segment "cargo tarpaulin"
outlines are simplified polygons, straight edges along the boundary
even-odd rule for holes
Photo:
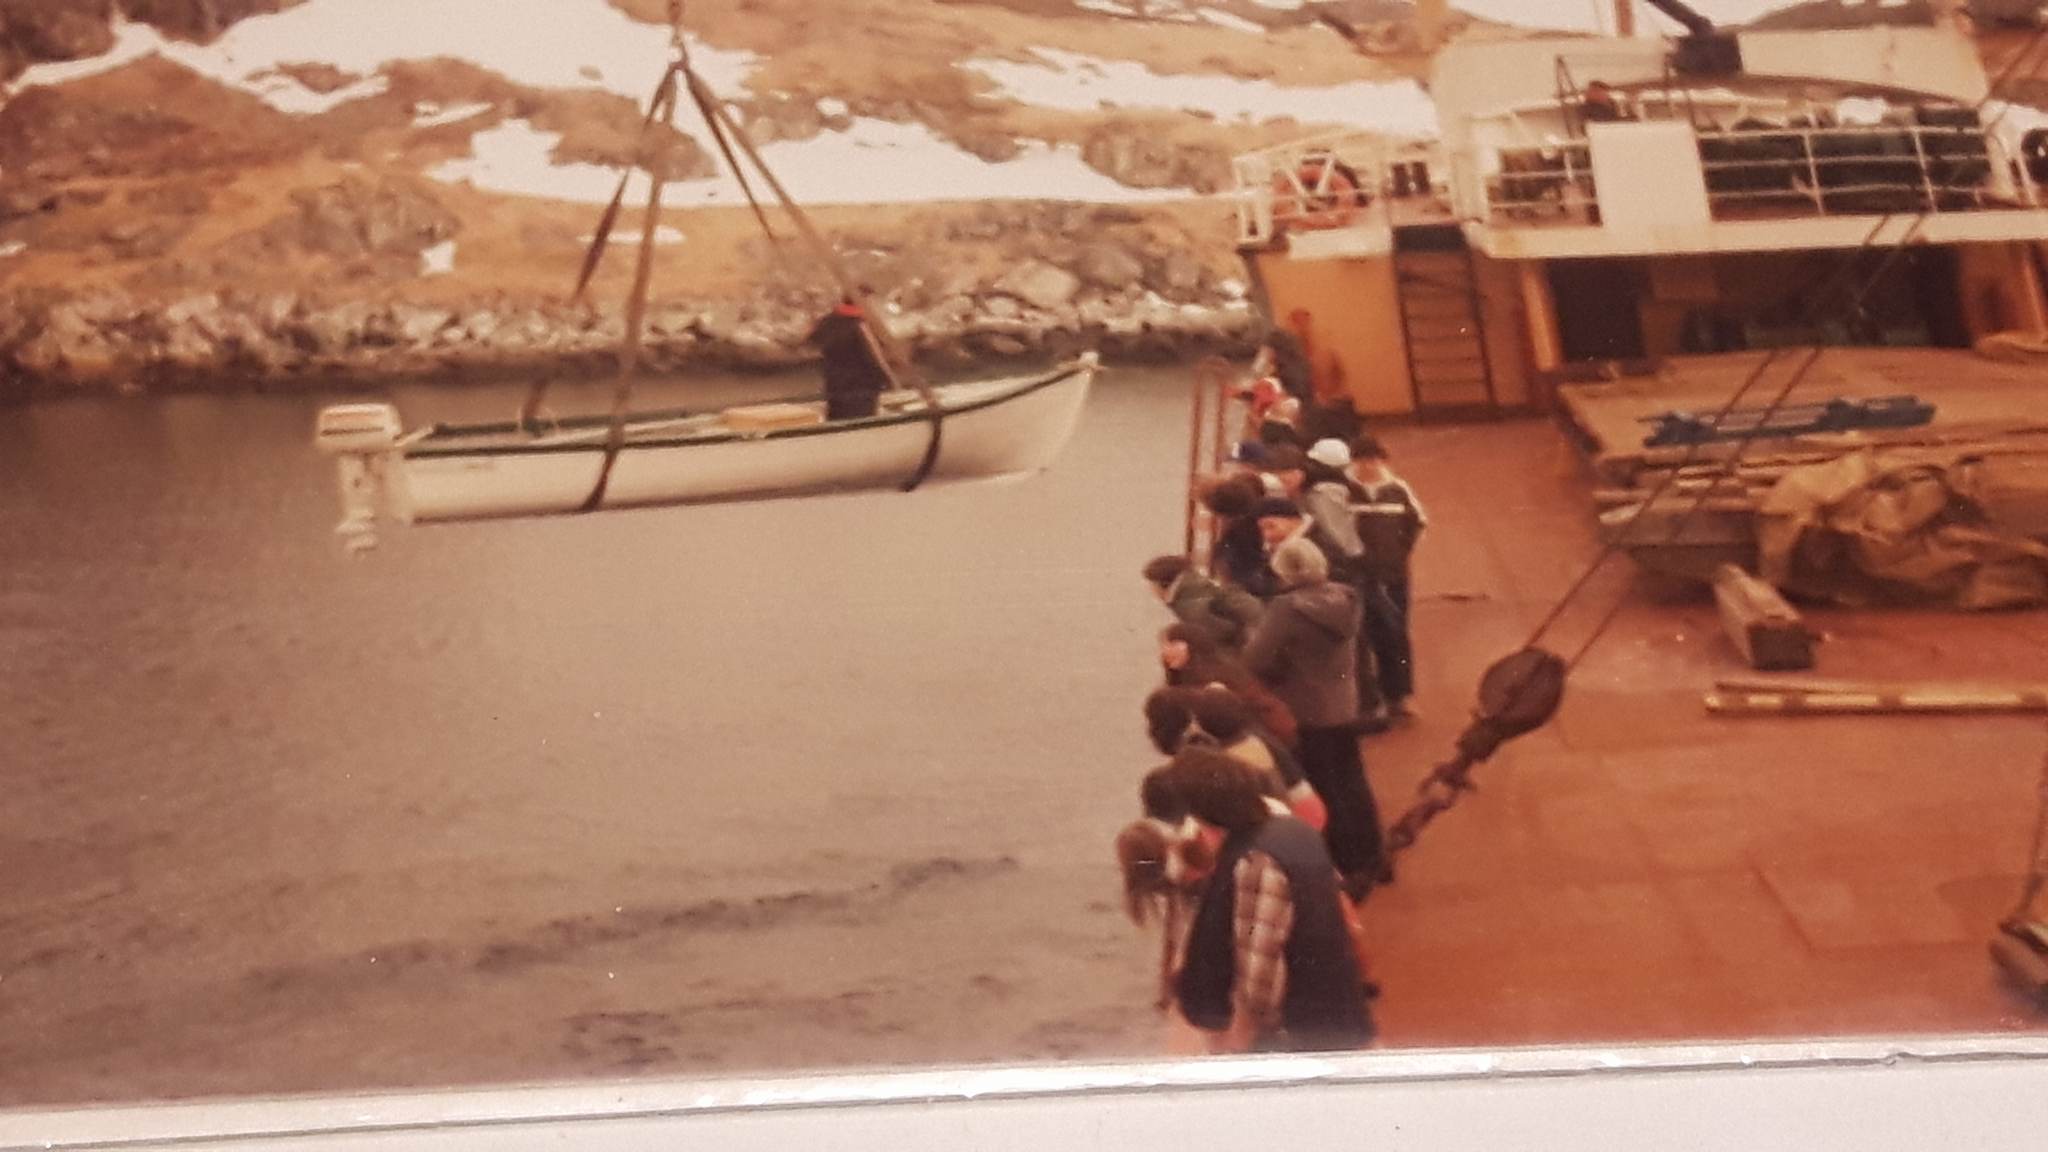
[[[1988,517],[1971,492],[1984,484],[1980,463],[1885,465],[1867,450],[1787,472],[1759,503],[1757,525],[1760,576],[1789,593],[1848,604],[1931,602],[1974,610],[2018,607],[2048,602],[2048,546]]]

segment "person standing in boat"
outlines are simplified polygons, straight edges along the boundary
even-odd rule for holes
[[[1244,651],[1244,665],[1285,703],[1297,721],[1299,758],[1309,783],[1323,800],[1329,817],[1325,832],[1330,856],[1343,876],[1345,892],[1361,900],[1386,871],[1377,806],[1365,775],[1358,739],[1359,687],[1356,676],[1361,613],[1356,589],[1328,580],[1328,562],[1314,543],[1297,535],[1278,544],[1271,565],[1284,590],[1270,604]]]
[[[821,351],[828,420],[849,420],[875,416],[881,394],[892,385],[892,376],[870,326],[871,320],[853,294],[844,295],[838,305],[817,321],[805,339]]]

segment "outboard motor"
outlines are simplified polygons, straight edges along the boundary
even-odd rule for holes
[[[327,406],[319,412],[315,433],[315,448],[337,459],[343,516],[336,530],[351,553],[375,546],[375,524],[380,514],[404,516],[400,509],[393,507],[395,494],[390,482],[401,433],[400,417],[393,406],[383,403],[362,403]]]

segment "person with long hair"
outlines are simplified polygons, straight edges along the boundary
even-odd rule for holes
[[[1160,634],[1159,651],[1164,681],[1169,687],[1220,685],[1242,699],[1251,711],[1258,727],[1291,749],[1297,744],[1298,724],[1286,704],[1234,657],[1224,652],[1207,630],[1178,622],[1165,628]]]
[[[1320,831],[1328,820],[1322,800],[1308,783],[1296,756],[1277,740],[1259,730],[1247,705],[1225,687],[1213,684],[1199,687],[1166,687],[1149,694],[1143,707],[1149,736],[1156,750],[1169,757],[1188,747],[1214,747],[1256,772],[1266,794],[1282,802],[1292,815]]]
[[[1177,754],[1160,781],[1193,819],[1223,835],[1194,914],[1174,984],[1175,1000],[1185,1019],[1206,1033],[1211,1052],[1336,1050],[1363,1047],[1375,1035],[1355,942],[1334,868],[1319,836],[1300,821],[1273,812],[1246,767],[1217,750],[1193,746]]]

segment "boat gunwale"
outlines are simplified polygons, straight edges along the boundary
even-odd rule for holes
[[[679,448],[813,436],[927,422],[967,414],[1027,396],[1086,372],[1092,375],[1100,366],[1074,362],[1040,378],[1029,378],[1013,389],[953,407],[900,412],[755,432],[730,431],[696,436],[668,436],[652,439],[628,440],[619,446],[620,451],[651,448]],[[436,446],[435,441],[445,438],[500,436],[518,432],[520,425],[514,421],[467,425],[432,424],[426,438],[403,449],[405,459],[485,457],[576,452],[605,452],[609,446],[602,439],[568,444],[526,443],[465,446],[460,445]],[[631,414],[628,419],[679,419],[694,416],[713,416],[718,413],[670,409]],[[557,427],[591,428],[609,426],[611,417],[590,416],[552,422]],[[978,384],[984,381],[962,381],[957,384]]]

